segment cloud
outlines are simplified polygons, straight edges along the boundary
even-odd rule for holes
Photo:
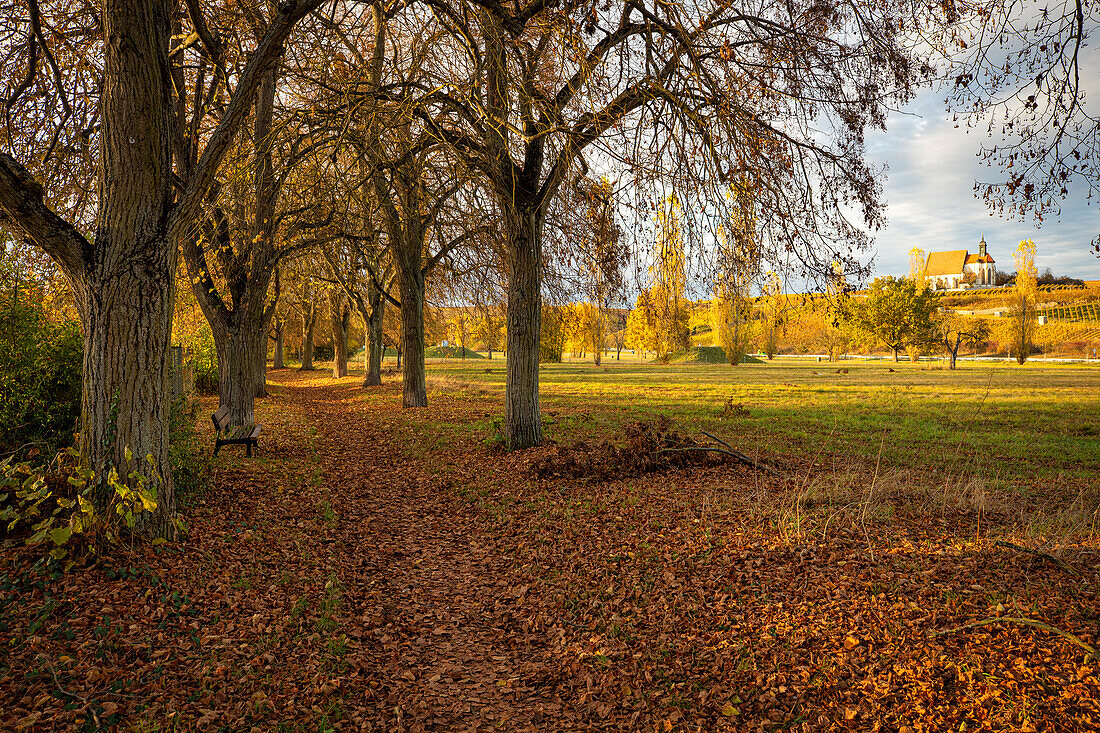
[[[976,155],[985,137],[984,127],[968,131],[945,116],[942,96],[930,89],[921,94],[905,111],[891,118],[888,131],[869,138],[867,152],[871,162],[888,167],[884,188],[888,225],[876,233],[876,274],[905,274],[908,269],[908,250],[916,245],[927,251],[965,249],[974,252],[983,233],[999,269],[1012,270],[1011,255],[1021,239],[1031,238],[1037,243],[1037,267],[1085,279],[1100,279],[1100,260],[1091,254],[1089,243],[1100,230],[1100,215],[1079,195],[1063,202],[1061,217],[1048,219],[1037,227],[1034,221],[1007,220],[994,215],[973,192],[974,180],[991,180],[997,172],[982,165]]]

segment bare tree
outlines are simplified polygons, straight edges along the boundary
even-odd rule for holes
[[[1083,84],[1095,72],[1088,63],[1087,42],[1100,25],[1100,5],[1086,0],[1058,0],[1042,3],[1011,0],[980,0],[968,3],[949,2],[938,6],[926,20],[939,32],[932,38],[948,60],[949,108],[970,127],[984,130],[989,139],[979,156],[1004,178],[975,182],[975,190],[995,212],[1012,216],[1034,215],[1038,220],[1060,213],[1060,203],[1074,184],[1085,187],[1090,197],[1100,191],[1100,118],[1087,108]],[[1100,235],[1091,242],[1095,252],[1100,255]]]
[[[867,224],[879,223],[878,185],[862,158],[864,129],[883,125],[888,104],[906,97],[924,69],[903,44],[904,4],[847,4],[814,0],[779,4],[758,0],[743,3],[711,2],[609,6],[530,3],[523,6],[458,0],[425,0],[447,35],[437,56],[452,63],[423,97],[422,118],[472,170],[478,171],[493,194],[502,219],[508,281],[508,364],[505,403],[505,434],[510,446],[521,448],[541,443],[538,393],[538,352],[544,225],[548,208],[563,183],[593,157],[623,168],[627,179],[660,179],[678,189],[715,192],[731,178],[748,178],[758,197],[762,220],[778,248],[811,264],[831,261],[866,240],[846,219],[843,204],[861,205]],[[711,206],[721,205],[721,195],[710,197]]]

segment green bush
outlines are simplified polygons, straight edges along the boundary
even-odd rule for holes
[[[177,500],[182,508],[188,507],[201,493],[207,487],[209,478],[209,462],[205,455],[205,442],[196,426],[200,405],[190,396],[185,395],[174,402],[171,407],[169,429],[169,459]]]
[[[157,487],[147,485],[147,478],[135,469],[122,475],[113,467],[105,478],[112,495],[106,510],[98,510],[91,499],[96,483],[94,473],[78,466],[76,449],[70,448],[62,452],[49,467],[34,467],[26,462],[13,464],[11,456],[0,462],[0,536],[21,538],[26,545],[44,548],[53,562],[66,560],[66,570],[83,557],[102,554],[103,542],[119,543],[124,532],[132,532],[141,513],[155,511],[157,504]],[[125,454],[127,468],[135,468],[142,460],[153,463],[151,454],[144,459],[134,456],[127,447]],[[184,529],[183,522],[177,518],[177,529]]]
[[[192,352],[192,365],[194,377],[194,390],[201,394],[219,394],[219,378],[217,354],[213,336],[208,326],[203,326],[189,342]]]
[[[15,287],[4,287],[0,299],[0,455],[30,456],[35,454],[52,455],[72,442],[80,412],[83,341],[79,325],[72,321],[59,324],[49,322],[41,302]]]

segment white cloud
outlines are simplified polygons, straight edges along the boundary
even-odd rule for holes
[[[908,267],[908,250],[916,245],[928,251],[966,248],[974,252],[983,233],[999,269],[1012,270],[1011,255],[1020,239],[1032,238],[1037,244],[1037,267],[1085,279],[1100,279],[1100,260],[1091,254],[1090,241],[1100,230],[1100,216],[1080,195],[1063,202],[1061,217],[1046,220],[1038,228],[1033,221],[1013,221],[991,215],[984,202],[973,195],[974,180],[992,178],[996,172],[979,164],[976,154],[985,138],[984,127],[967,131],[950,120],[944,112],[942,95],[927,90],[909,105],[907,112],[891,118],[889,132],[868,139],[868,156],[873,162],[889,166],[885,185],[888,225],[874,235],[877,247],[876,268],[877,274],[906,274]]]

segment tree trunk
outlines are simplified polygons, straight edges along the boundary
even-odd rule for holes
[[[284,323],[282,317],[276,317],[275,322],[275,332],[273,358],[273,369],[285,369],[284,356]]]
[[[219,323],[212,325],[218,362],[219,396],[220,406],[228,408],[231,423],[238,426],[254,424],[254,401],[256,393],[256,362],[266,351],[264,339],[257,337],[249,328],[242,334],[240,328]]]
[[[102,5],[104,67],[99,109],[101,169],[99,183],[99,203],[94,236],[84,256],[84,273],[69,272],[77,294],[85,336],[83,364],[80,447],[82,465],[96,472],[95,502],[105,512],[115,497],[105,481],[112,467],[124,478],[133,470],[146,477],[156,494],[156,510],[138,515],[135,529],[148,537],[168,537],[174,535],[175,495],[169,463],[167,357],[173,313],[177,246],[166,228],[172,176],[168,57],[172,4],[162,0],[106,0]],[[128,464],[124,456],[128,448],[134,457]]]
[[[954,348],[949,350],[949,370],[956,370],[957,355],[959,346],[957,343]]]
[[[310,370],[314,369],[313,361],[314,343],[314,329],[316,321],[316,308],[315,304],[311,302],[307,308],[303,310],[302,319],[302,333],[301,364],[298,371]]]
[[[151,237],[142,268],[105,268],[109,276],[90,280],[81,289],[87,293],[81,309],[85,336],[84,346],[80,446],[82,464],[95,471],[97,482],[94,492],[95,503],[101,511],[109,511],[115,496],[105,480],[113,467],[124,478],[133,470],[148,478],[147,487],[156,491],[157,509],[150,515],[142,512],[135,529],[151,537],[171,537],[174,533],[175,498],[168,454],[169,395],[167,381],[167,355],[174,303],[172,268],[164,264],[174,259],[174,248]],[[96,237],[97,253],[107,254],[115,243]],[[128,464],[124,455],[129,448],[133,458]],[[144,459],[152,455],[152,466]]]
[[[371,313],[364,316],[364,346],[367,363],[364,386],[377,386],[382,384],[381,375],[381,366],[384,353],[383,332],[383,322],[385,303],[385,299],[377,288],[372,287],[369,292]]]
[[[396,354],[396,368],[400,369],[402,365],[402,348],[396,346],[395,350]]]
[[[541,222],[536,211],[524,211],[508,205],[504,207],[507,230],[508,300],[507,309],[507,358],[504,422],[505,437],[510,448],[521,449],[540,445],[542,438],[539,399],[539,351],[541,316]]]
[[[425,341],[423,316],[424,278],[418,263],[412,265],[398,262],[398,286],[400,293],[402,328],[401,347],[398,353],[398,362],[400,366],[402,351],[405,357],[403,376],[403,390],[402,405],[406,408],[427,406],[425,367]]]
[[[331,296],[331,322],[333,353],[333,378],[347,377],[347,330],[349,318],[349,311],[341,296]]]
[[[255,340],[254,347],[251,351],[253,370],[253,397],[260,398],[267,397],[266,380],[267,343],[268,339],[266,335],[269,329],[269,322],[265,319],[261,319],[261,327],[255,330],[254,334],[250,334],[250,338]]]
[[[894,348],[893,353],[893,359],[894,363],[898,363],[900,361],[899,360],[898,356],[899,352],[897,348]]]

